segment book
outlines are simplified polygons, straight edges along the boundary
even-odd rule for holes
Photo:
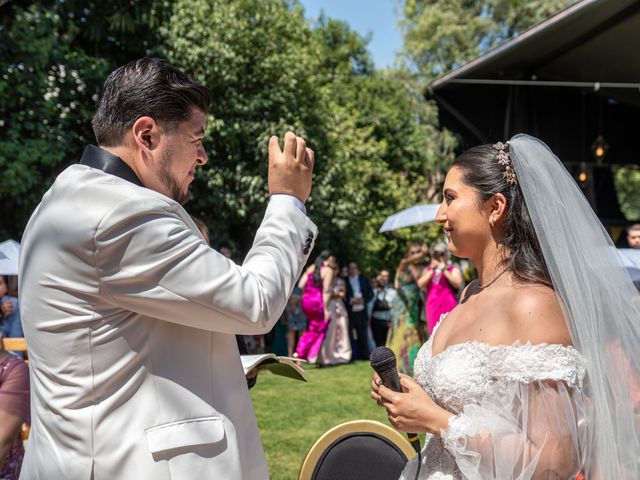
[[[272,353],[265,353],[267,354],[241,355],[241,359],[245,375],[249,374],[253,370],[257,368],[270,370],[273,374],[307,382],[306,374],[303,368],[295,362],[304,362],[304,360],[297,359],[292,357],[278,356]]]

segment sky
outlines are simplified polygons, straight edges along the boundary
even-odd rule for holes
[[[317,18],[322,9],[327,17],[346,21],[352,29],[363,35],[372,32],[372,38],[368,47],[377,68],[383,68],[392,65],[396,52],[402,48],[402,36],[396,25],[398,17],[396,11],[398,2],[394,0],[301,0],[307,18]]]

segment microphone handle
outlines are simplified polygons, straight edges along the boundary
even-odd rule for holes
[[[397,368],[390,368],[388,369],[381,369],[377,372],[381,379],[383,384],[388,388],[397,392],[402,392],[402,390],[397,370]],[[421,447],[418,435],[414,433],[407,432],[406,434],[412,446],[417,453],[421,452]]]
[[[381,379],[383,384],[388,388],[394,391],[398,392],[402,392],[402,390],[397,370],[396,368],[388,368],[377,372]]]

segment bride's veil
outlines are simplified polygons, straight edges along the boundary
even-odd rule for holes
[[[611,240],[573,179],[558,159],[542,141],[527,135],[516,135],[508,142],[511,159],[556,292],[561,302],[574,345],[586,360],[587,377],[585,389],[593,410],[589,427],[588,460],[585,473],[587,478],[640,479],[640,430],[635,415],[640,409],[640,298]]]

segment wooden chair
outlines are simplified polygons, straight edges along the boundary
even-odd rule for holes
[[[392,428],[379,422],[368,420],[356,420],[340,424],[325,432],[309,450],[302,464],[298,480],[321,480],[336,479],[397,480],[407,461],[415,455],[415,451],[404,435]]]
[[[24,358],[26,363],[28,363],[28,356],[26,340],[24,337],[18,337],[14,338],[8,337],[2,337],[2,349],[10,351],[19,351],[24,352]]]

